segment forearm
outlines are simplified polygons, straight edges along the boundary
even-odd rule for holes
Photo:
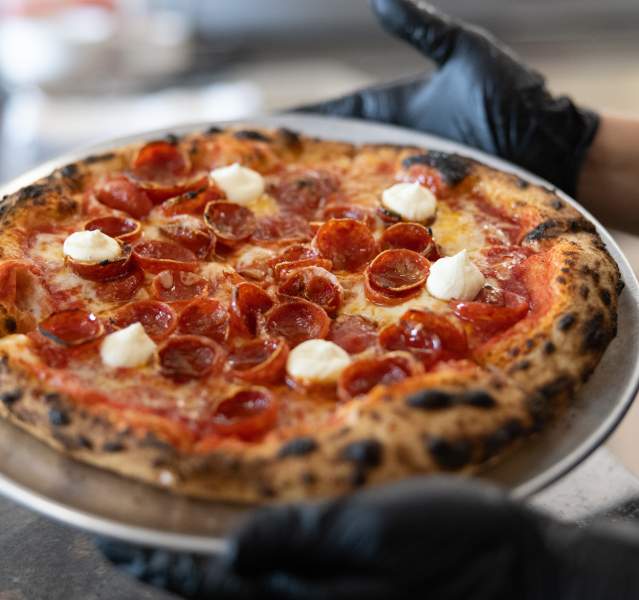
[[[627,231],[634,234],[639,234],[639,119],[626,118],[607,115],[602,117],[600,126],[582,168],[578,185],[578,198],[581,203],[606,225]]]

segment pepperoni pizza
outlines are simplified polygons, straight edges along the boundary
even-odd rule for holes
[[[463,157],[412,147],[352,144],[308,138],[289,130],[215,129],[131,145],[73,163],[3,199],[0,214],[0,414],[73,458],[190,495],[238,502],[325,495],[418,473],[475,470],[539,429],[563,407],[592,372],[615,333],[620,274],[591,223],[551,191]]]

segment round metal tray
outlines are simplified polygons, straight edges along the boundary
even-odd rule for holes
[[[216,553],[225,550],[225,535],[246,517],[251,507],[188,499],[72,460],[51,449],[9,424],[2,422],[0,426],[0,492],[31,508],[56,519],[92,532],[113,536],[132,542],[181,550]],[[631,403],[639,383],[639,286],[628,262],[610,235],[597,223],[599,232],[620,268],[626,287],[620,298],[618,336],[610,345],[594,375],[578,395],[570,411],[541,434],[530,440],[496,465],[486,469],[480,476],[508,488],[515,497],[525,497],[539,491],[568,472],[600,445],[613,430]],[[358,143],[369,142],[408,144],[470,156],[494,167],[513,172],[534,183],[547,185],[544,181],[510,164],[472,149],[436,137],[399,128],[367,122],[315,116],[281,115],[251,119],[246,125],[283,126],[312,135]],[[167,134],[167,129],[119,139],[59,158],[20,177],[0,190],[0,194],[9,193],[47,174],[54,168],[86,156],[139,139],[150,139]],[[176,133],[207,129],[208,123],[172,129]],[[592,218],[570,198],[559,194],[568,202]]]

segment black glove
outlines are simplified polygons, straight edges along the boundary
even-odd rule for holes
[[[232,553],[220,561],[102,544],[108,556],[139,578],[191,598],[270,598],[316,600],[366,600],[394,598],[427,598],[431,600],[615,600],[639,598],[639,532],[628,524],[625,532],[584,530],[561,524],[509,499],[506,494],[492,487],[459,479],[428,477],[370,490],[330,502],[281,506],[259,510],[232,540]]]
[[[435,74],[361,90],[349,96],[297,109],[301,111],[360,118],[391,123],[439,135],[480,149],[515,163],[546,179],[569,194],[575,195],[578,175],[586,153],[594,138],[600,120],[595,113],[577,107],[566,97],[551,97],[541,75],[525,65],[508,49],[483,30],[465,24],[440,13],[430,5],[412,0],[372,0],[372,5],[381,23],[388,31],[406,41],[438,65]]]

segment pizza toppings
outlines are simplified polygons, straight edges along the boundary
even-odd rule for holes
[[[509,291],[505,291],[497,297],[493,298],[494,302],[459,302],[454,304],[454,313],[461,319],[470,323],[475,331],[484,339],[496,334],[510,327],[525,317],[529,310],[529,305],[525,298]]]
[[[201,221],[182,218],[174,220],[160,227],[161,233],[173,241],[193,252],[198,259],[202,260],[207,258],[215,242],[215,237],[210,230],[200,225]]]
[[[39,323],[38,328],[39,333],[58,344],[67,347],[81,345],[101,337],[104,331],[103,325],[96,315],[90,312],[79,309],[70,309],[55,313]]]
[[[258,172],[246,167],[241,166],[238,162],[231,165],[215,169],[211,172],[210,176],[218,187],[223,190],[227,198],[233,202],[240,204],[247,204],[254,200],[263,194],[264,190],[264,181],[262,176]]]
[[[156,345],[146,332],[141,323],[135,322],[124,328],[107,335],[100,346],[100,354],[103,364],[115,368],[121,367],[132,368],[142,366],[148,363],[154,355],[156,350]]]
[[[320,306],[330,315],[336,314],[342,302],[343,296],[343,289],[335,275],[321,267],[315,266],[305,267],[293,271],[283,280],[278,289],[279,294],[283,296],[304,298]]]
[[[461,300],[471,300],[475,298],[484,285],[485,281],[483,274],[468,257],[467,251],[463,250],[454,256],[441,258],[432,264],[427,282],[428,292],[433,296],[442,300],[456,299]]]
[[[134,175],[142,180],[153,181],[161,181],[186,175],[190,169],[190,164],[185,154],[181,151],[177,145],[163,140],[149,142],[139,150],[133,161],[132,167]]]
[[[266,433],[276,424],[278,412],[276,403],[269,392],[263,389],[246,389],[238,392],[220,404],[213,418],[212,428],[215,433],[222,436],[236,437],[248,441],[258,439]]]
[[[436,210],[436,198],[432,192],[427,188],[417,182],[413,183],[398,183],[385,190],[382,195],[382,206],[386,209],[398,215],[403,219],[407,221],[414,221],[419,223],[423,223],[428,221],[434,217]]]
[[[100,281],[95,287],[96,295],[100,300],[108,302],[123,302],[132,299],[137,293],[142,286],[145,278],[144,273],[137,265],[134,265],[127,274],[119,278],[107,281]]]
[[[271,309],[266,316],[265,328],[269,335],[276,337],[280,336],[285,338],[291,348],[307,340],[317,338],[326,338],[330,325],[330,319],[324,310],[314,303],[304,300],[298,300],[280,304]]]
[[[362,359],[353,363],[343,371],[338,381],[338,397],[344,401],[366,394],[378,385],[391,385],[419,372],[419,368],[410,356],[403,353],[393,353],[385,356]]]
[[[256,228],[256,221],[255,216],[251,210],[234,202],[217,201],[208,204],[204,212],[204,219],[209,228],[212,230],[218,240],[228,245],[234,245],[245,240],[251,236]]]
[[[159,209],[165,216],[190,215],[202,215],[205,208],[208,203],[216,200],[220,200],[224,198],[224,194],[217,186],[211,185],[211,186],[193,190],[167,200],[160,205]]]
[[[137,219],[144,217],[151,211],[153,204],[148,195],[125,176],[117,176],[102,181],[97,184],[94,190],[95,196],[99,202],[111,208],[125,212]]]
[[[182,312],[178,320],[178,330],[180,333],[204,336],[221,343],[227,340],[229,329],[230,318],[227,310],[218,300],[212,299],[205,298],[192,301]]]
[[[90,221],[85,224],[85,230],[97,230],[110,237],[118,240],[121,242],[130,242],[135,240],[141,236],[141,226],[140,222],[130,218],[114,216],[98,217]]]
[[[244,282],[236,286],[233,291],[231,302],[231,316],[232,322],[236,330],[241,334],[254,336],[257,332],[263,320],[263,316],[273,305],[273,301],[269,295],[261,288],[255,284]]]
[[[431,234],[424,226],[417,223],[400,222],[390,226],[383,233],[380,240],[380,245],[383,250],[390,249],[407,249],[416,252],[425,256],[432,261],[437,260],[439,257],[437,249]]]
[[[270,384],[279,382],[283,376],[289,352],[288,346],[282,338],[266,338],[253,340],[237,346],[230,351],[228,358],[228,363],[231,368],[231,372],[234,377],[257,384]]]
[[[195,335],[174,335],[166,341],[159,351],[160,366],[163,375],[177,382],[183,382],[193,379],[201,378],[221,370],[223,365],[224,353],[221,347],[215,342],[208,338]]]
[[[409,291],[421,286],[425,283],[429,273],[430,262],[421,255],[411,250],[401,249],[383,251],[371,262],[366,271],[366,277],[370,286],[378,290],[395,294]]]
[[[114,261],[122,256],[122,248],[118,241],[96,229],[88,231],[77,231],[68,236],[64,242],[63,247],[63,252],[65,256],[77,261],[87,263],[99,263],[105,261]]]
[[[351,219],[332,219],[321,226],[316,235],[314,242],[321,256],[332,261],[335,270],[354,272],[362,269],[375,254],[376,250],[376,242],[370,230],[364,223]]]
[[[334,342],[350,354],[357,354],[374,345],[377,339],[377,325],[368,319],[358,315],[339,315],[331,324],[328,339]]]
[[[255,231],[253,234],[253,239],[261,242],[271,242],[279,244],[288,244],[297,241],[305,241],[310,240],[312,236],[310,227],[307,220],[300,216],[292,214],[278,214],[261,217],[257,222]]]
[[[177,323],[177,317],[174,310],[168,305],[158,301],[150,300],[143,300],[128,304],[117,310],[109,319],[111,324],[118,328],[123,328],[137,322],[143,326],[146,332],[152,339],[157,340],[164,339],[175,330]]]
[[[154,277],[151,286],[152,293],[155,298],[164,302],[172,302],[187,301],[196,298],[206,296],[210,289],[210,282],[206,279],[194,273],[186,271],[175,271],[167,270],[161,272]]]
[[[310,339],[298,345],[290,352],[286,365],[287,374],[295,382],[303,386],[335,384],[344,369],[350,364],[351,360],[347,352],[334,342],[321,339]]]
[[[196,255],[190,250],[173,242],[158,240],[151,240],[139,242],[133,247],[133,255],[138,264],[146,271],[152,273],[159,273],[165,270],[177,270],[194,271],[198,264]]]
[[[326,207],[323,212],[323,220],[338,219],[351,219],[363,222],[370,228],[374,230],[375,224],[375,219],[373,214],[368,209],[355,205],[346,205],[340,204]]]
[[[315,170],[307,170],[303,171],[293,171],[284,175],[279,183],[272,191],[282,211],[302,216],[307,219],[313,219],[319,209],[323,207],[329,196],[337,191],[339,187],[339,183],[333,175],[325,171]]]

